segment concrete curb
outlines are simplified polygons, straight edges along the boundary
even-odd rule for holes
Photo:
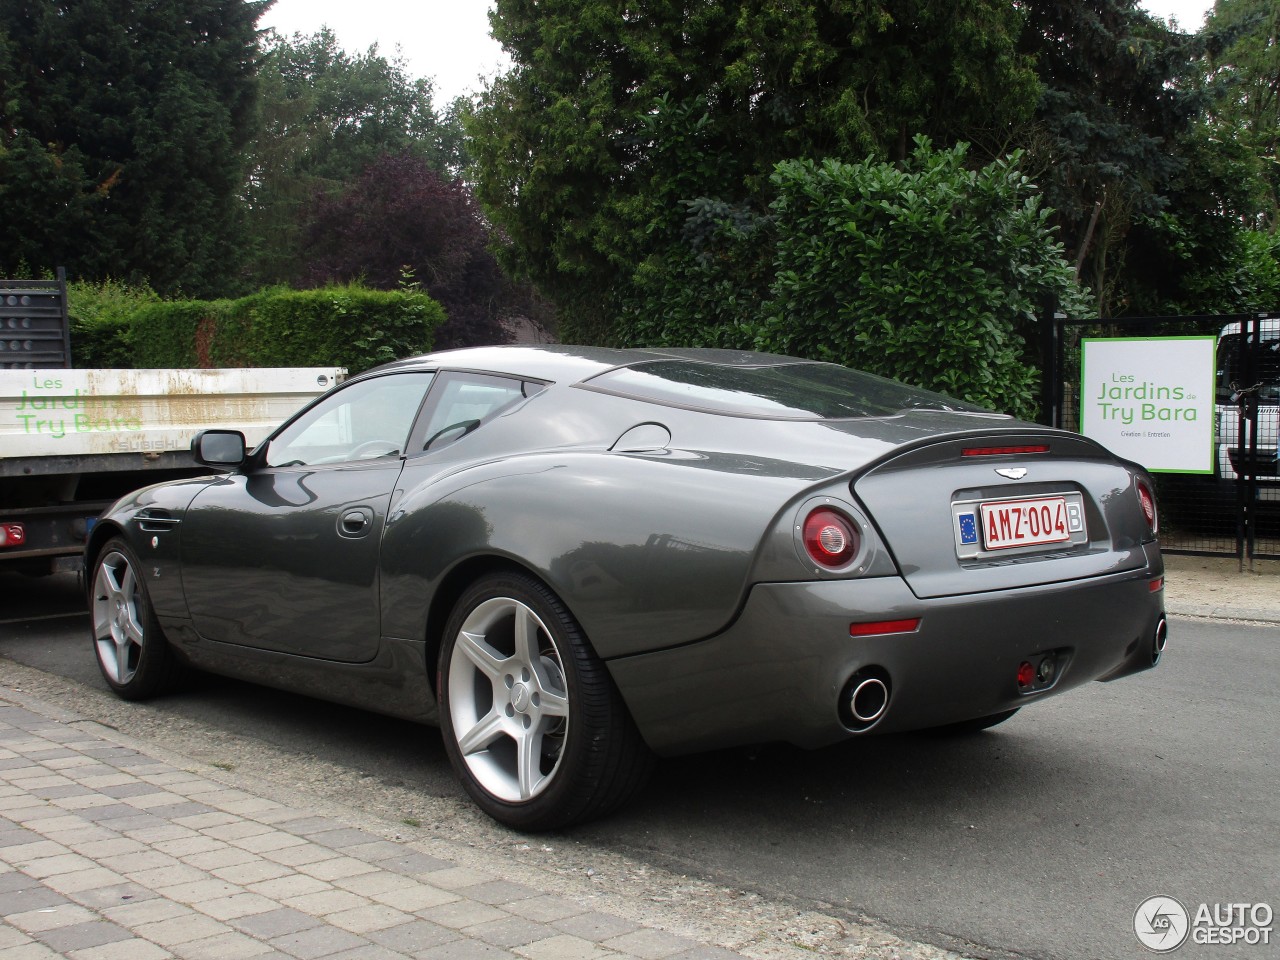
[[[1186,603],[1168,604],[1165,611],[1169,616],[1236,621],[1244,621],[1268,624],[1280,623],[1280,614],[1276,610],[1244,608],[1232,606]]]
[[[1251,570],[1241,570],[1237,559],[1231,557],[1178,554],[1164,554],[1166,611],[1173,616],[1180,616],[1263,623],[1280,623],[1280,565],[1273,561],[1257,561]]]

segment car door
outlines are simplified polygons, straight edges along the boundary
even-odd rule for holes
[[[205,639],[333,661],[366,662],[374,657],[379,646],[378,552],[392,494],[401,471],[407,438],[434,375],[430,372],[401,372],[355,381],[327,396],[281,430],[236,473],[202,491],[188,509],[182,528],[183,584],[193,628]]]

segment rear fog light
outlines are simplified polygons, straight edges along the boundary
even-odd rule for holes
[[[22,523],[0,523],[0,548],[19,546],[25,544],[25,529]]]
[[[1016,675],[1017,685],[1020,693],[1027,694],[1046,690],[1053,686],[1059,676],[1059,652],[1049,652],[1020,663]]]

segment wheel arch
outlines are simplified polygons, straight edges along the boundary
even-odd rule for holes
[[[187,673],[187,663],[171,646],[158,619],[142,562],[125,530],[115,523],[95,524],[94,535],[86,545],[86,558],[92,558],[86,570],[85,585],[93,648],[104,680],[115,694],[125,700],[143,700],[173,690]],[[105,575],[109,563],[115,577]]]
[[[85,584],[87,590],[92,590],[92,577],[94,565],[107,542],[117,537],[129,542],[129,538],[124,527],[113,520],[101,520],[94,525],[86,544],[84,554]]]
[[[427,613],[426,627],[424,631],[426,668],[433,690],[438,690],[438,661],[447,623],[460,598],[469,586],[485,576],[504,573],[515,573],[532,577],[558,597],[565,604],[564,598],[535,570],[507,556],[488,554],[466,558],[446,573],[433,593]]]
[[[607,666],[600,660],[582,627],[553,586],[535,571],[503,555],[473,556],[454,567],[438,586],[430,610],[427,644],[434,670],[440,724],[447,754],[466,791],[485,812],[510,828],[529,831],[556,829],[607,814],[643,787],[654,759],[633,721]],[[454,628],[478,632],[468,643],[488,651],[478,660],[472,655],[458,656]],[[538,637],[519,641],[510,620],[536,619]],[[488,686],[488,697],[467,692]],[[505,720],[500,705],[506,700]]]

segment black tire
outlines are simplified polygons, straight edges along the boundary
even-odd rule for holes
[[[1020,708],[1016,708],[986,716],[927,729],[926,733],[937,736],[960,736],[976,734],[995,726],[1009,719],[1018,712]]]
[[[439,658],[438,695],[445,749],[464,788],[483,811],[502,824],[523,831],[552,830],[602,816],[617,808],[642,787],[652,766],[652,755],[643,742],[602,661],[595,654],[578,624],[548,587],[528,575],[514,572],[483,577],[464,592],[449,619]]]
[[[90,579],[89,603],[94,651],[104,679],[116,694],[125,700],[141,700],[167,692],[181,679],[184,668],[168,643],[155,617],[136,555],[122,538],[114,538],[106,543],[96,558]]]

